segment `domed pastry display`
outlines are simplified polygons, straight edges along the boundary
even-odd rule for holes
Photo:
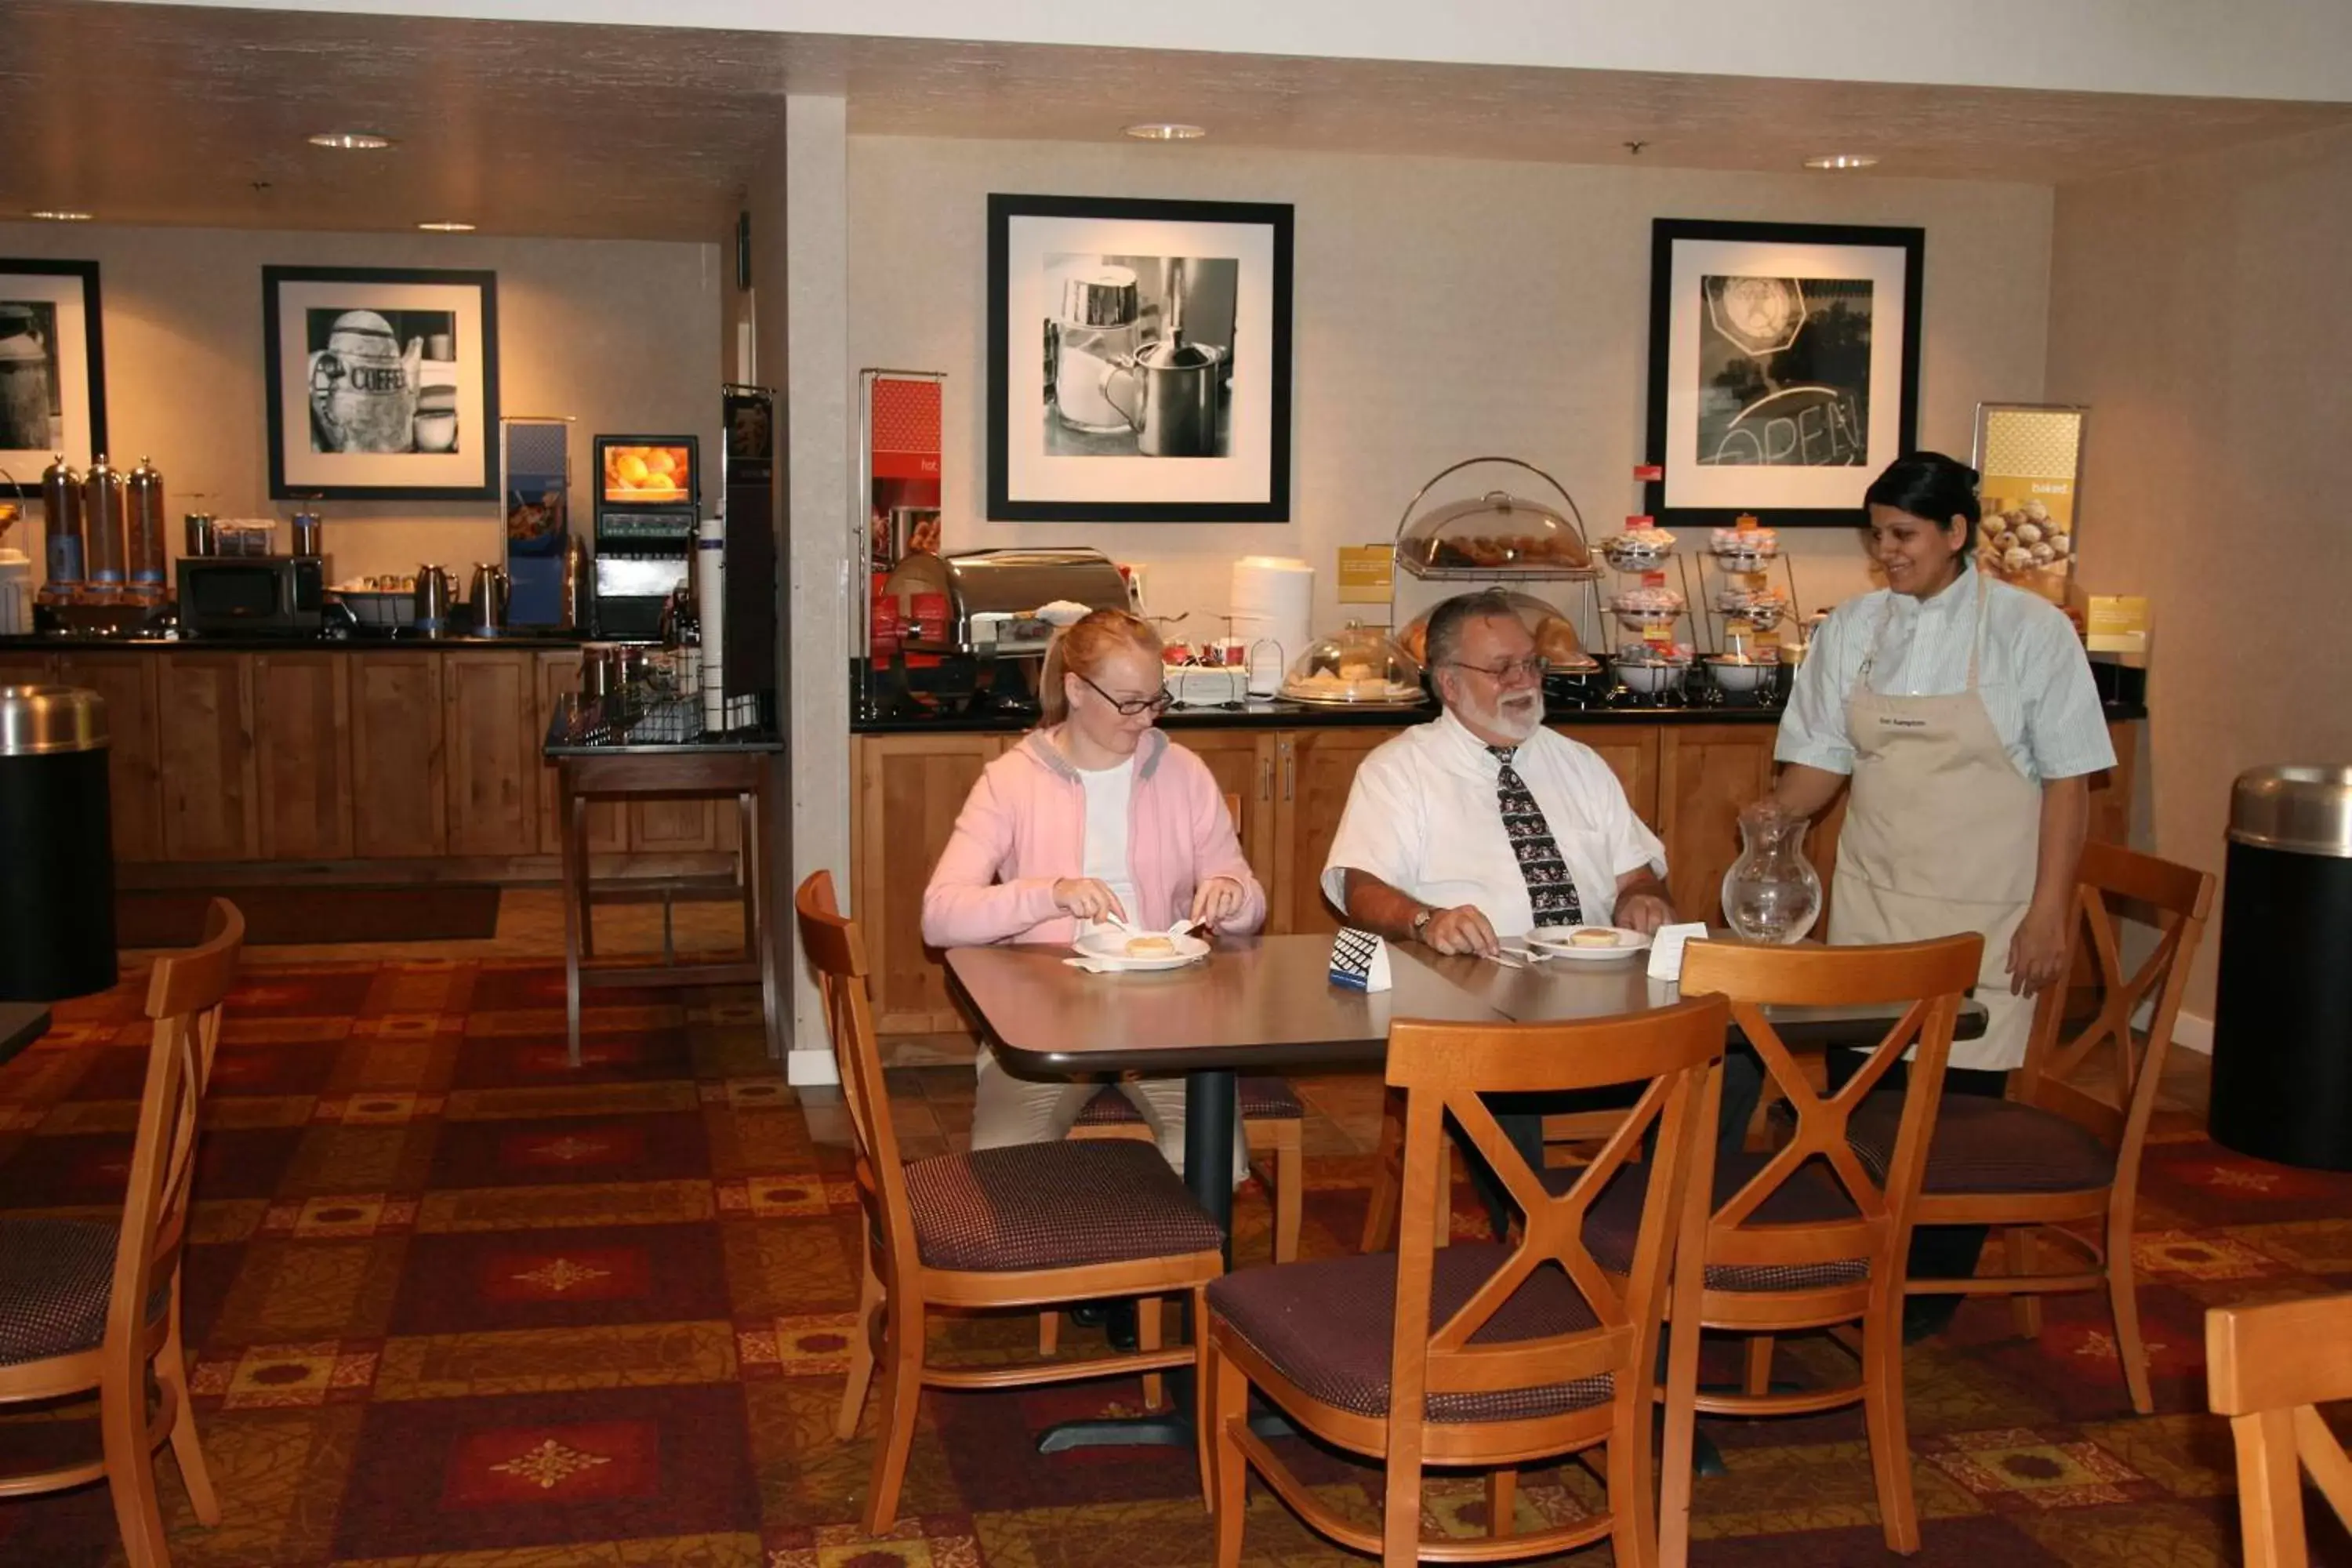
[[[1314,641],[1293,665],[1279,691],[1284,698],[1302,702],[1344,705],[1416,706],[1425,700],[1420,665],[1381,628],[1350,622],[1342,631]]]
[[[1676,539],[1670,531],[1655,527],[1632,529],[1604,541],[1601,548],[1610,564],[1620,572],[1639,573],[1659,569],[1675,550]]]
[[[1598,666],[1583,650],[1576,627],[1558,607],[1528,594],[1511,592],[1506,595],[1538,646],[1549,668],[1556,670],[1591,670]],[[1426,642],[1428,614],[1423,614],[1406,626],[1397,639],[1402,648],[1420,665],[1427,665]]]
[[[1402,516],[1394,545],[1394,560],[1406,571],[1422,578],[1589,578],[1596,572],[1575,501],[1561,486],[1546,472],[1517,458],[1492,457],[1468,459],[1443,470],[1422,487]],[[1514,466],[1535,475],[1557,492],[1565,509],[1496,489],[1420,511],[1416,510],[1437,484],[1461,468],[1483,463]]]

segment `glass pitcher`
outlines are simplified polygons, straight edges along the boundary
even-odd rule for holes
[[[1790,945],[1803,939],[1817,921],[1822,903],[1821,879],[1802,849],[1806,820],[1761,803],[1740,814],[1743,852],[1726,873],[1720,889],[1725,923],[1742,940]]]

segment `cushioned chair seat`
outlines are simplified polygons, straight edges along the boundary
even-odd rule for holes
[[[1244,1270],[1210,1284],[1211,1308],[1277,1371],[1312,1397],[1359,1415],[1379,1418],[1388,1414],[1397,1258],[1384,1253]],[[1474,1336],[1471,1343],[1494,1344],[1569,1334],[1598,1326],[1581,1293],[1555,1268],[1540,1267]],[[1426,1418],[1442,1424],[1536,1418],[1603,1405],[1612,1397],[1612,1379],[1605,1376],[1486,1394],[1435,1394],[1425,1398]],[[1496,1243],[1441,1247],[1434,1254],[1431,1310],[1433,1328],[1459,1309],[1510,1255]]]
[[[1921,1187],[1927,1194],[1986,1193],[2020,1194],[2074,1192],[2108,1186],[2115,1179],[2113,1153],[2090,1131],[2063,1115],[2020,1102],[1980,1096],[1953,1094],[1941,1099]],[[1891,1152],[1900,1112],[1899,1096],[1873,1094],[1849,1121],[1849,1138],[1859,1159],[1881,1179]]]
[[[1631,1267],[1648,1187],[1649,1167],[1637,1165],[1621,1169],[1588,1213],[1584,1237],[1596,1260],[1612,1272],[1623,1273]],[[1853,1219],[1859,1215],[1847,1193],[1818,1161],[1809,1161],[1766,1200],[1745,1225],[1754,1228]],[[1765,1293],[1830,1288],[1860,1282],[1868,1277],[1867,1259],[1857,1258],[1822,1263],[1786,1266],[1708,1264],[1704,1277],[1706,1289],[1731,1292]],[[1715,1173],[1713,1206],[1717,1209],[1751,1179],[1771,1156],[1744,1152],[1720,1159]],[[1546,1172],[1546,1184],[1562,1193],[1578,1173],[1574,1171]]]
[[[104,1333],[118,1236],[115,1226],[47,1218],[0,1220],[0,1367],[89,1351],[100,1343]]]
[[[1302,1120],[1304,1107],[1290,1083],[1281,1077],[1244,1077],[1239,1080],[1238,1098],[1240,1115],[1244,1121]],[[1088,1100],[1074,1123],[1082,1127],[1143,1123],[1142,1112],[1114,1085],[1106,1085]]]
[[[1223,1236],[1153,1146],[1131,1141],[1098,1140],[1033,1143],[933,1158],[907,1164],[904,1177],[920,1258],[925,1265],[949,1270],[1009,1272],[1109,1263],[1219,1250]]]

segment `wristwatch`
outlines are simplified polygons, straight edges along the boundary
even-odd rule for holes
[[[1418,941],[1423,940],[1423,932],[1439,910],[1433,907],[1424,907],[1413,918],[1408,930],[1412,939]]]

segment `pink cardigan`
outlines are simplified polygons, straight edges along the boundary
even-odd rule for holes
[[[1076,922],[1055,909],[1054,881],[1084,874],[1085,791],[1075,769],[1043,731],[1034,731],[988,766],[971,790],[927,888],[922,905],[922,939],[936,948],[1016,940],[1066,943],[1076,937]],[[1139,906],[1126,912],[1139,927],[1161,931],[1189,912],[1196,883],[1219,875],[1234,878],[1244,889],[1244,907],[1220,927],[1234,934],[1255,932],[1265,920],[1265,895],[1245,861],[1217,782],[1200,758],[1155,730],[1147,731],[1138,751],[1129,816],[1129,862]]]

